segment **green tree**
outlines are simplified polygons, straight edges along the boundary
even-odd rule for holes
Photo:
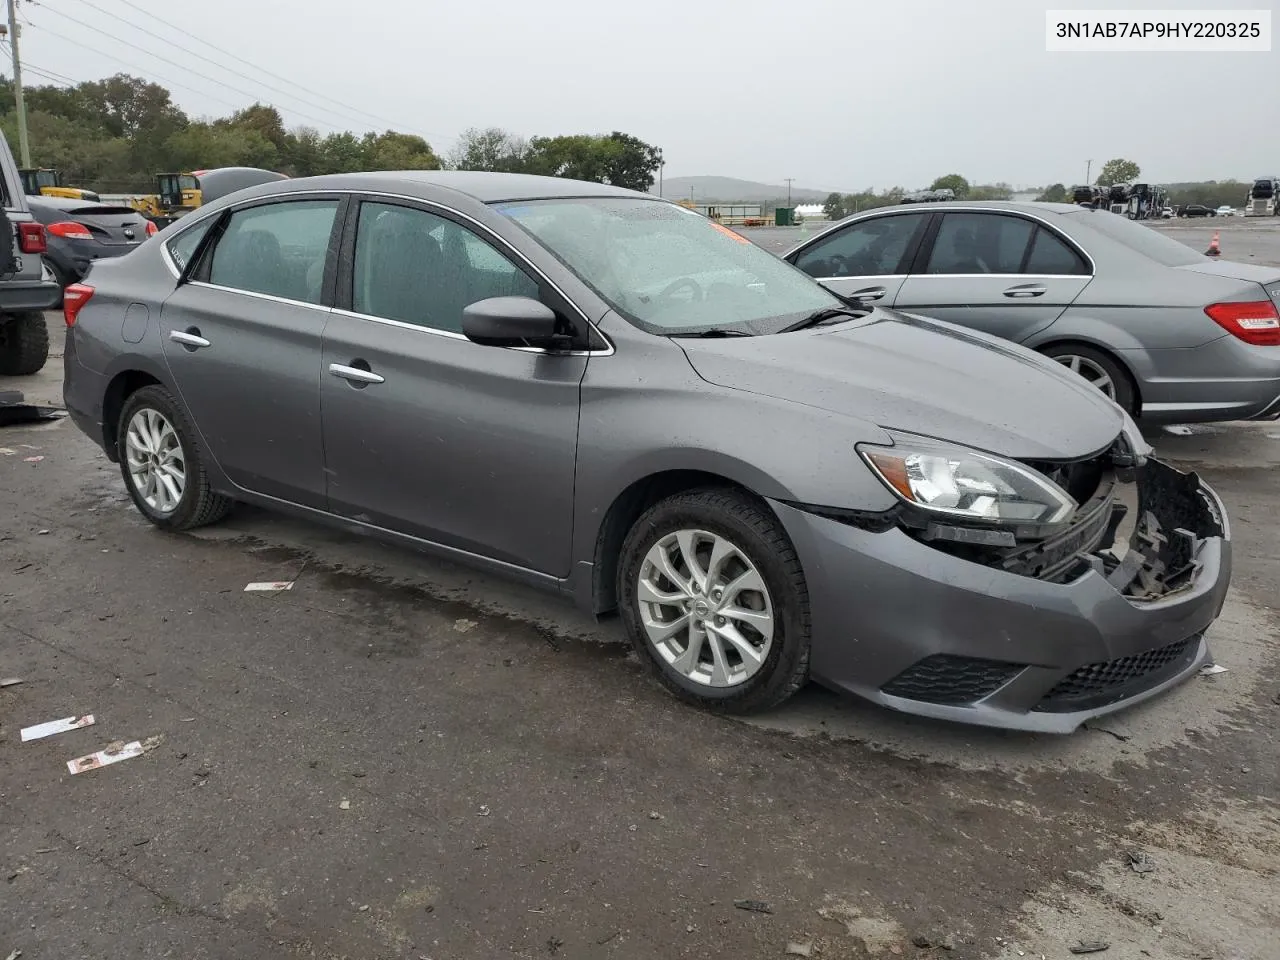
[[[841,194],[837,192],[832,192],[827,197],[823,204],[824,211],[828,218],[833,221],[841,219],[847,215],[847,208],[845,202],[846,198]]]
[[[661,160],[661,150],[630,135],[615,131],[608,135],[577,134],[552,137],[534,137],[530,142],[524,165],[526,172],[603,183],[646,192],[652,185]]]
[[[441,163],[428,143],[420,136],[387,131],[381,134],[366,134],[361,143],[367,170],[433,170],[441,168]]]
[[[606,154],[605,173],[606,182],[617,187],[646,192],[653,186],[662,158],[661,150],[631,135],[613,130],[604,141],[602,148]]]
[[[1008,200],[1012,198],[1013,192],[1011,184],[1000,182],[1002,183],[975,185],[971,186],[965,198],[977,201]]]
[[[256,130],[234,127],[224,124],[195,122],[170,137],[164,145],[173,170],[187,171],[232,166],[247,166],[274,169],[280,155],[274,144]]]
[[[956,198],[961,200],[969,195],[970,185],[966,178],[958,174],[941,176],[934,180],[929,189],[934,190],[949,189],[953,191]]]
[[[339,173],[356,172],[366,168],[364,145],[354,134],[348,132],[327,135],[321,144],[321,173]]]
[[[1135,181],[1140,175],[1141,170],[1138,164],[1122,158],[1116,158],[1107,161],[1103,166],[1095,182],[1100,186],[1108,186]]]
[[[1066,186],[1061,183],[1055,183],[1045,188],[1042,192],[1036,199],[1041,202],[1068,202],[1070,198]]]
[[[327,172],[324,163],[323,139],[315,128],[302,126],[287,132],[281,154],[281,167],[280,171],[294,177],[305,177],[317,175]]]
[[[224,121],[217,121],[220,125],[247,130],[256,131],[273,144],[282,156],[287,150],[288,135],[285,130],[282,118],[276,108],[259,104],[255,104],[247,108],[238,111]]]

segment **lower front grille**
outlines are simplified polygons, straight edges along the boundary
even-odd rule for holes
[[[962,706],[972,704],[992,694],[1024,669],[1024,664],[948,655],[934,655],[917,662],[881,688],[884,694],[934,704]]]
[[[1199,648],[1200,636],[1196,635],[1187,639],[1139,654],[1086,665],[1079,668],[1058,682],[1035,709],[1040,712],[1070,712],[1104,706],[1137,694],[1177,674],[1189,664]]]

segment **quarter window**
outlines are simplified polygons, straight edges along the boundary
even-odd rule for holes
[[[232,214],[225,230],[214,247],[210,267],[209,282],[234,289],[270,295],[306,303],[321,304],[324,270],[339,201],[335,200],[281,202],[239,210]]]
[[[185,270],[201,241],[208,232],[210,227],[220,218],[216,216],[206,218],[202,223],[184,231],[167,242],[167,248],[173,260],[179,271]]]
[[[905,268],[904,259],[914,245],[914,241],[925,220],[924,214],[905,214],[870,218],[853,224],[804,250],[795,261],[797,267],[812,277],[819,279],[853,276],[883,276],[902,272]]]
[[[1087,275],[1087,267],[1080,255],[1065,242],[1053,233],[1041,226],[1037,230],[1027,261],[1024,273],[1046,275]]]
[[[355,245],[352,298],[353,312],[460,334],[464,307],[490,297],[513,296],[540,298],[537,283],[493,246],[468,229],[446,219],[418,209],[368,201],[361,206]]]
[[[997,214],[971,213],[950,213],[943,216],[925,272],[929,274],[1015,274],[1019,273],[1036,225],[1023,218]]]

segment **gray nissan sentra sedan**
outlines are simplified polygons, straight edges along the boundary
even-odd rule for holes
[[[349,174],[256,186],[199,209],[123,258],[100,263],[66,294],[65,401],[77,424],[117,462],[138,511],[171,532],[217,521],[241,500],[417,547],[562,593],[595,614],[617,610],[636,649],[670,691],[699,704],[731,711],[763,710],[783,701],[809,679],[909,713],[1021,729],[1068,732],[1086,719],[1164,692],[1207,662],[1205,631],[1219,614],[1231,575],[1228,521],[1218,497],[1198,479],[1154,460],[1128,415],[1079,376],[1023,347],[943,323],[873,307],[854,310],[803,273],[707,218],[646,194],[559,179],[461,172]]]

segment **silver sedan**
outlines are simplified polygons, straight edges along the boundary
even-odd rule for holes
[[[990,202],[917,204],[879,209],[847,218],[789,251],[784,258],[846,299],[924,315],[1005,338],[1050,356],[1088,379],[1136,417],[1153,422],[1196,422],[1280,418],[1280,269],[1211,258],[1122,215],[1065,204]]]

